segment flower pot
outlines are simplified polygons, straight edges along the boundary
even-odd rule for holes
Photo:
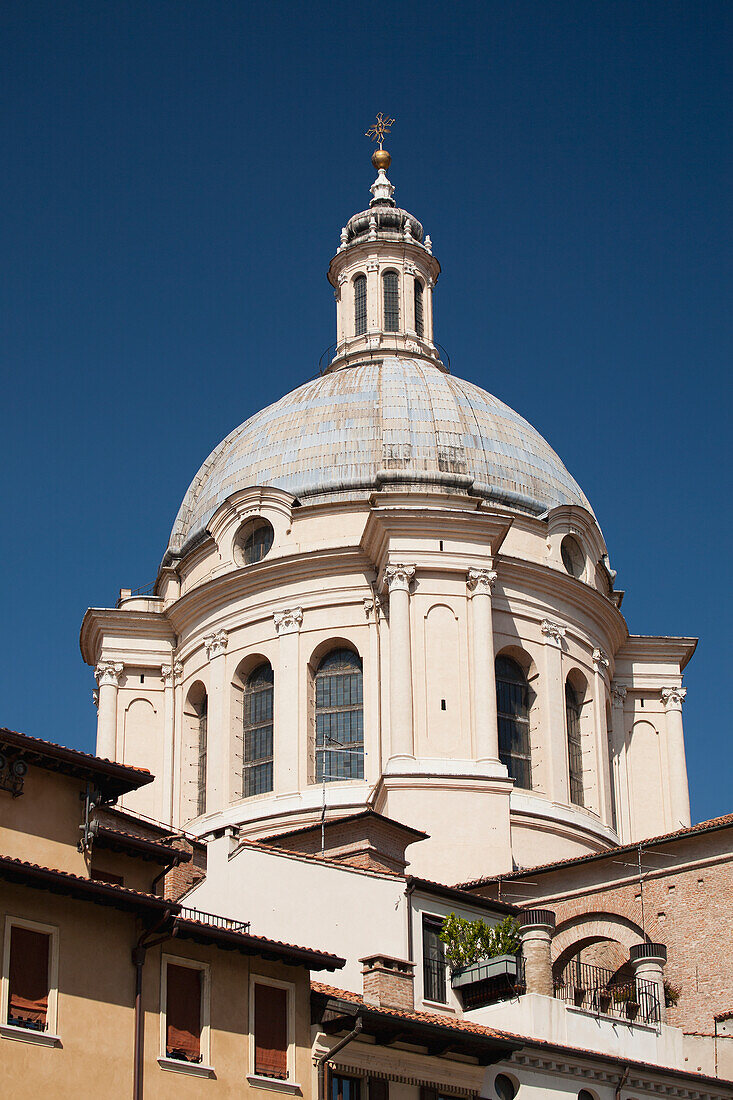
[[[507,954],[488,959],[481,960],[467,966],[454,969],[451,975],[451,982],[452,988],[456,989],[489,979],[506,975],[515,978],[517,973],[517,956]]]
[[[599,1005],[601,1013],[608,1013],[612,1002],[612,995],[607,991],[603,991],[599,993]]]
[[[640,1006],[638,1002],[634,1000],[628,1000],[625,1005],[625,1009],[627,1017],[632,1020],[637,1016]]]
[[[585,988],[581,986],[574,986],[573,991],[573,996],[575,1007],[581,1007],[585,999],[586,993],[587,992]]]

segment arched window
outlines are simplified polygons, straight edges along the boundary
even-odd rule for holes
[[[244,692],[244,722],[243,797],[273,791],[273,688],[274,680],[273,671],[269,663],[265,662],[253,669],[246,681]]]
[[[355,321],[355,334],[360,335],[366,333],[367,323],[367,282],[365,274],[358,274],[354,280],[354,299]]]
[[[527,789],[532,789],[529,723],[529,686],[524,672],[517,662],[505,655],[496,658],[496,676],[499,752],[500,759],[507,767],[510,776],[518,786]]]
[[[321,661],[315,676],[315,782],[327,782],[342,779],[361,779],[364,773],[363,698],[363,679],[361,658],[354,652],[345,648],[338,648],[328,653]]]
[[[575,805],[584,806],[582,748],[580,718],[582,701],[578,692],[568,680],[565,685],[566,723],[568,751],[570,800]]]
[[[393,271],[386,271],[383,276],[384,310],[384,330],[395,332],[399,330],[399,303],[398,274]]]
[[[206,813],[207,748],[207,724],[208,698],[205,691],[193,705],[197,737],[197,778],[196,817]]]
[[[423,300],[423,286],[419,279],[414,278],[414,302],[415,324],[415,331],[418,336],[423,337],[424,333]]]

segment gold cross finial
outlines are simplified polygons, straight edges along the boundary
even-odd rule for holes
[[[390,131],[395,121],[395,118],[385,118],[381,111],[376,116],[376,123],[368,130],[365,135],[378,142],[380,151],[383,147],[384,136]]]

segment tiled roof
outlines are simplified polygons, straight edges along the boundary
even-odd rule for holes
[[[177,915],[176,924],[180,937],[181,930],[193,932],[200,931],[213,941],[236,945],[237,940],[242,947],[251,949],[250,953],[262,954],[266,955],[271,953],[279,957],[288,956],[292,962],[299,962],[313,969],[326,969],[330,970],[341,969],[345,964],[345,959],[335,954],[254,935],[241,931],[223,928],[218,925]]]
[[[38,762],[43,767],[76,776],[93,775],[107,795],[115,797],[151,783],[155,777],[147,770],[119,763],[39,738],[5,728],[0,728],[0,745],[16,749],[27,757],[30,763]]]
[[[507,879],[520,879],[525,876],[539,873],[550,872],[568,867],[595,862],[621,853],[638,850],[640,842],[643,847],[653,846],[684,839],[707,832],[712,832],[733,825],[733,814],[728,814],[701,822],[689,827],[628,844],[615,846],[604,851],[538,865],[498,875],[486,876],[458,884],[457,889],[468,890]]]
[[[559,1053],[566,1056],[584,1057],[610,1062],[615,1065],[632,1067],[640,1071],[691,1079],[697,1082],[705,1082],[726,1090],[733,1084],[728,1080],[695,1072],[623,1058],[593,1050],[555,1043],[525,1035],[521,1035],[484,1026],[465,1019],[377,1006],[365,1001],[360,995],[317,982],[311,982],[311,988],[314,993],[351,1003],[360,1008],[386,1016],[439,1026],[448,1031],[468,1033],[494,1041],[502,1041],[514,1045],[517,1050],[531,1047]]]
[[[196,475],[182,503],[170,537],[169,552],[176,553],[205,528],[217,508],[235,491],[257,485],[278,487],[303,500],[362,498],[396,475],[416,490],[447,484],[534,515],[561,504],[577,504],[591,511],[589,502],[554,450],[524,418],[488,392],[421,360],[392,356],[323,375],[292,391],[239,426],[209,456]]]

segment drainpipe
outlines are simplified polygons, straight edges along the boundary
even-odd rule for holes
[[[143,985],[143,969],[148,948],[156,946],[170,938],[171,933],[166,933],[146,942],[146,937],[163,927],[172,915],[168,909],[154,928],[142,932],[132,952],[132,962],[135,968],[134,1036],[133,1069],[133,1100],[143,1100],[144,1036]]]
[[[413,928],[411,904],[411,897],[415,887],[415,883],[409,880],[405,890],[407,917],[407,960],[414,963],[413,954]]]
[[[615,1089],[615,1100],[620,1100],[620,1095],[623,1087],[629,1075],[630,1067],[627,1065],[625,1068],[623,1073]]]
[[[349,1043],[358,1036],[362,1029],[362,1020],[361,1016],[357,1016],[355,1020],[354,1028],[333,1047],[323,1054],[317,1056],[314,1060],[317,1068],[318,1084],[318,1100],[326,1100],[325,1093],[325,1065],[329,1061]],[[138,1100],[137,1096],[133,1100]]]

